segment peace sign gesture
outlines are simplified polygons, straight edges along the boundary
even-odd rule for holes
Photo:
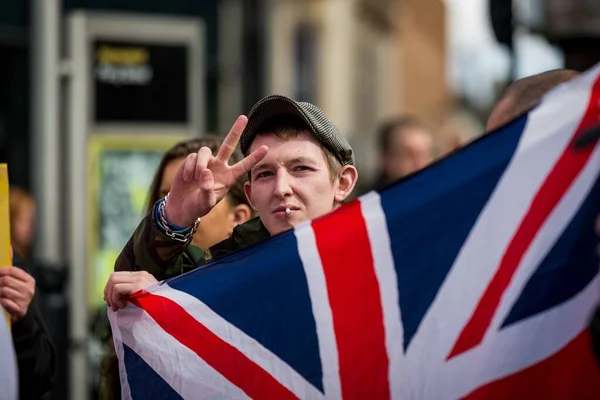
[[[223,142],[215,158],[209,148],[203,147],[196,153],[188,155],[176,174],[174,178],[166,205],[166,218],[169,223],[183,227],[192,225],[198,217],[202,217],[210,212],[217,202],[221,200],[235,183],[239,179],[260,161],[267,153],[268,149],[265,145],[260,147],[239,162],[232,166],[228,166],[228,161],[235,149],[247,123],[247,118],[242,115],[236,121]]]

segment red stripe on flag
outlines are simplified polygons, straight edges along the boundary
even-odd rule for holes
[[[575,139],[586,129],[597,123],[599,118],[600,84],[600,78],[594,83],[590,101],[585,114],[579,126],[557,162],[537,193],[519,227],[508,246],[494,277],[489,284],[470,319],[464,328],[448,357],[449,359],[470,349],[480,344],[491,323],[501,299],[526,251],[542,225],[584,167],[592,153],[594,146],[579,150],[574,150],[572,145]]]
[[[466,400],[523,399],[564,400],[573,399],[600,399],[600,370],[591,351],[591,340],[589,331],[585,330],[558,352],[546,359],[522,371],[485,385],[465,397]]]
[[[342,395],[345,400],[356,399],[373,399],[384,400],[390,397],[388,376],[389,360],[387,355],[383,314],[379,285],[374,268],[373,256],[366,226],[358,200],[350,203],[328,218],[315,221],[313,225],[317,245],[323,265],[338,350],[340,379],[342,388]]]
[[[218,337],[184,310],[180,305],[165,297],[147,294],[138,297],[129,299],[132,303],[143,309],[156,321],[159,326],[181,343],[190,349],[233,384],[238,387],[251,398],[284,399],[294,399],[298,398],[268,373],[238,350]]]

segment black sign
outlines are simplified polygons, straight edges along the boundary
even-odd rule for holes
[[[188,47],[184,45],[153,45],[128,42],[98,40],[93,43],[93,70],[95,94],[94,120],[98,123],[162,123],[185,124],[189,122],[188,107]]]

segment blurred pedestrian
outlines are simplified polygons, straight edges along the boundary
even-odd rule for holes
[[[577,71],[565,69],[559,69],[544,72],[517,80],[507,86],[492,110],[486,124],[486,132],[490,132],[499,128],[528,111],[541,101],[542,97],[551,90],[562,83],[568,82],[579,75]]]
[[[21,188],[16,186],[11,186],[9,193],[9,204],[11,235],[11,241],[14,251],[20,256],[26,259],[29,259],[32,246],[33,246],[35,228],[36,212],[36,206],[33,197],[27,192]]]
[[[379,189],[425,167],[432,162],[434,154],[433,136],[423,123],[413,117],[400,117],[386,122],[381,126],[378,135],[378,147],[380,166],[380,171],[374,185],[374,189]]]
[[[51,390],[56,379],[57,371],[57,355],[49,334],[41,315],[37,301],[35,280],[28,270],[28,264],[15,252],[13,256],[13,265],[6,268],[0,268],[0,305],[10,314],[12,335],[18,365],[19,393],[19,399],[38,399]]]

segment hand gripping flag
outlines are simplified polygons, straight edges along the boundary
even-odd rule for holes
[[[598,123],[600,116],[600,66],[545,96],[541,104],[498,131],[481,138],[452,155],[382,191],[369,193],[322,218],[299,225],[292,231],[205,267],[161,283],[134,297],[123,310],[109,314],[119,360],[123,397],[145,399],[381,399],[600,399],[600,371],[592,356],[588,323],[600,296],[594,222],[600,211],[600,147],[594,142],[579,150],[572,144],[584,131]]]

